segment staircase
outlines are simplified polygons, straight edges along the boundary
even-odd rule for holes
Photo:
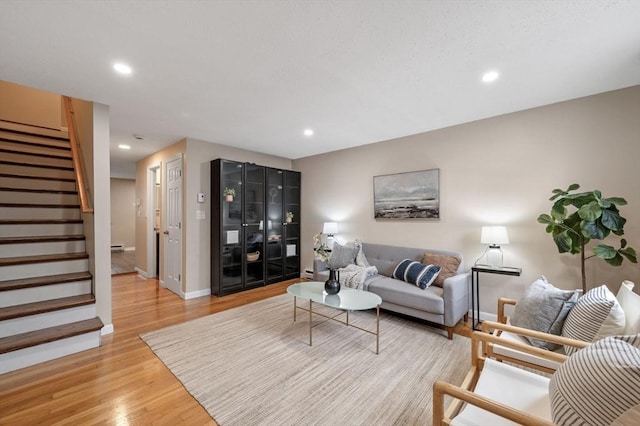
[[[89,271],[89,258],[86,249],[69,139],[65,132],[39,128],[0,121],[0,374],[99,346],[102,322],[96,315],[95,297],[93,291],[93,278]]]

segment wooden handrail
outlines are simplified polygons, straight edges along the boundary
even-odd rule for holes
[[[81,156],[80,148],[78,142],[76,131],[75,118],[73,112],[71,100],[68,96],[63,96],[63,100],[65,107],[65,111],[72,154],[72,157],[76,182],[78,186],[78,190],[82,213],[93,213],[93,209],[87,194],[87,186],[85,182],[84,175],[83,162]]]

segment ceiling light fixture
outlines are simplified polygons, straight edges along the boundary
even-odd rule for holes
[[[118,146],[120,149],[127,150],[131,149],[131,146],[129,145],[123,144],[119,144]]]
[[[126,75],[130,75],[132,72],[132,68],[129,66],[123,63],[115,63],[113,66],[114,70],[121,74]]]
[[[490,71],[483,74],[482,79],[483,82],[488,83],[495,81],[499,77],[499,73],[496,71]]]
[[[314,133],[315,132],[311,129],[305,129],[304,131],[304,135],[307,136],[312,136]]]

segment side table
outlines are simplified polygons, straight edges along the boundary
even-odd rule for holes
[[[496,266],[477,264],[472,267],[472,286],[471,290],[472,302],[472,330],[479,330],[477,327],[480,322],[479,297],[479,273],[485,273],[516,276],[521,276],[522,269],[516,267]]]

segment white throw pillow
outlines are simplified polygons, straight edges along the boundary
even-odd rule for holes
[[[622,308],[625,314],[625,327],[622,334],[627,335],[640,334],[640,295],[633,292],[634,283],[630,281],[624,281],[621,285],[616,297]]]

